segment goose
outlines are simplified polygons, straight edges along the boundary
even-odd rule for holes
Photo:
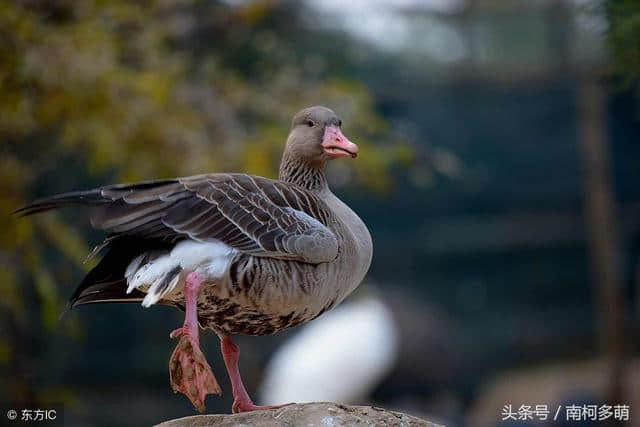
[[[170,333],[170,338],[179,339],[169,361],[169,376],[172,389],[185,395],[199,412],[204,412],[206,395],[221,394],[221,389],[199,345],[199,328],[213,330],[220,338],[220,348],[232,388],[234,413],[281,407],[255,405],[244,387],[238,367],[239,349],[232,339],[233,335],[268,335],[308,322],[339,304],[361,283],[370,266],[372,255],[372,240],[366,225],[349,207],[331,192],[325,174],[325,165],[332,159],[357,157],[358,147],[342,134],[342,121],[330,108],[315,106],[300,110],[293,118],[281,161],[278,180],[239,173],[212,173],[186,177],[105,186],[86,191],[65,193],[38,200],[14,212],[25,216],[65,207],[74,207],[89,218],[93,227],[107,232],[105,240],[95,247],[89,257],[106,250],[100,261],[84,278],[69,299],[68,310],[85,303],[138,302],[144,307],[161,304],[177,307],[185,312],[184,325]]]

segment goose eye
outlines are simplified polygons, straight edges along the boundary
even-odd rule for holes
[[[316,124],[311,120],[307,120],[306,124],[310,127],[312,127]]]
[[[340,120],[338,120],[338,127],[341,127],[342,125],[342,121]]]

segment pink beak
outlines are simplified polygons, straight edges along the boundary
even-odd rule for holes
[[[350,141],[350,140],[343,135],[339,127],[331,125],[333,126],[326,126],[323,138],[322,144],[321,144],[327,154],[332,158],[346,157],[349,156],[353,158],[357,157],[358,150],[358,146]]]

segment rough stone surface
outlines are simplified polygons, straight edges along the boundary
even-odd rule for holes
[[[157,425],[157,427],[203,427],[258,426],[265,427],[286,426],[325,427],[362,426],[444,427],[406,414],[368,406],[353,406],[330,403],[306,403],[304,404],[293,404],[277,409],[229,415],[198,415],[167,421]]]

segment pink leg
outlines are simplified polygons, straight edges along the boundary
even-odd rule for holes
[[[232,407],[232,412],[235,413],[259,410],[276,409],[288,405],[264,406],[255,405],[249,396],[242,382],[238,367],[239,349],[237,345],[226,335],[221,338],[221,349],[224,360],[231,383],[234,400]]]
[[[184,393],[201,413],[205,411],[204,401],[207,394],[221,394],[221,390],[213,374],[209,365],[199,347],[199,326],[197,316],[197,299],[202,281],[201,277],[195,272],[187,274],[184,291],[186,310],[184,325],[170,333],[170,337],[180,339],[171,357],[169,364],[170,381],[173,391]]]

